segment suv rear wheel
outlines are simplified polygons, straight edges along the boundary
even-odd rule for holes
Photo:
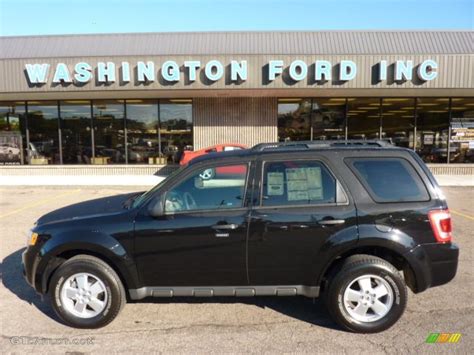
[[[329,282],[329,286],[325,296],[328,310],[339,325],[348,330],[356,332],[371,333],[382,331],[392,326],[401,316],[405,310],[407,299],[407,291],[405,282],[396,268],[385,260],[371,255],[355,255],[346,259],[341,267]]]
[[[126,301],[125,291],[119,277],[111,267],[98,258],[87,255],[79,255],[68,260],[59,267],[52,277],[49,289],[52,305],[55,311],[62,320],[69,325],[79,328],[96,328],[105,326],[113,320],[119,313]]]

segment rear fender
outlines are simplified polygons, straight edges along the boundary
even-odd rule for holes
[[[382,232],[380,226],[370,225],[360,225],[360,235],[358,247],[377,247],[384,248],[399,255],[407,262],[413,274],[408,277],[414,277],[414,285],[413,292],[418,293],[424,291],[432,284],[430,261],[423,248],[416,248],[420,245],[410,236],[397,229],[387,229],[387,232]]]
[[[358,237],[355,241],[349,242],[349,236],[346,236],[346,242],[340,237],[334,240],[330,238],[324,247],[325,251],[321,253],[321,265],[324,265],[317,279],[318,285],[321,285],[324,276],[331,266],[340,258],[352,254],[354,250],[373,247],[383,249],[398,255],[407,261],[415,275],[417,289],[424,289],[427,282],[426,263],[420,255],[415,255],[409,252],[418,245],[413,238],[397,229],[386,229],[370,224],[359,225],[358,230]]]

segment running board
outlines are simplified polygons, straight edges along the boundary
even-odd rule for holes
[[[260,296],[295,296],[300,295],[308,297],[318,297],[320,289],[318,286],[288,285],[290,286],[223,286],[201,287],[144,287],[137,289],[130,289],[129,292],[131,300],[139,300],[148,297],[202,297],[225,296],[245,297]]]

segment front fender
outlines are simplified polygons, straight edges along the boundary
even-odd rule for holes
[[[46,242],[42,246],[38,254],[38,259],[35,276],[35,288],[42,293],[46,293],[50,277],[56,268],[64,261],[59,255],[70,252],[75,253],[77,252],[97,256],[109,264],[119,275],[125,283],[124,287],[129,288],[138,288],[138,277],[136,267],[133,259],[117,239],[105,233],[96,231],[67,231],[69,232],[60,233],[51,238]]]

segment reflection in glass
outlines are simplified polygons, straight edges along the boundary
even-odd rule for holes
[[[192,127],[192,104],[191,100],[183,99],[172,99],[174,100],[160,101],[160,132],[162,148],[162,152],[170,162],[178,163],[184,150],[193,150]]]
[[[297,99],[289,98],[287,99],[282,99],[278,100],[278,141],[294,141],[311,140],[311,135],[310,129],[311,125],[311,99]]]
[[[384,98],[382,102],[382,137],[391,139],[392,143],[398,146],[413,149],[414,145],[414,134],[415,120],[414,116],[415,108],[415,98]]]
[[[25,106],[24,102],[0,102],[0,132],[3,132],[0,135],[0,164],[20,164],[24,163],[24,160],[26,144]]]
[[[239,208],[243,206],[246,179],[247,173],[247,165],[243,164],[241,165],[219,165],[206,168],[195,173],[190,176],[166,193],[165,202],[165,212],[179,212],[193,210],[217,210]]]
[[[60,164],[59,141],[59,133],[58,106],[57,101],[28,101],[28,126],[29,136],[28,161],[32,164]]]
[[[450,153],[450,162],[455,163],[474,163],[474,98],[451,98],[451,130]]]
[[[345,140],[345,120],[346,98],[336,98],[324,99],[312,99],[311,122],[311,140]]]
[[[124,104],[123,100],[105,100],[103,101],[93,101],[93,119],[95,147],[95,159],[92,161],[97,164],[116,164],[125,163],[125,154],[124,113]]]
[[[91,164],[92,152],[91,127],[92,126],[90,101],[85,100],[83,101],[64,101],[60,102],[61,131],[63,162],[65,164]]]
[[[432,163],[442,163],[447,162],[448,134],[449,120],[449,99],[445,98],[417,98],[417,120],[416,149],[417,152],[425,162]]]
[[[158,105],[157,101],[149,100],[127,100],[126,104],[127,120],[126,118],[127,135],[128,163],[148,163],[148,158],[153,157],[158,157],[160,152],[159,142],[158,121]]]
[[[347,114],[348,126],[348,139],[376,139],[380,138],[380,133],[381,115],[380,111],[381,103],[379,98],[348,98],[348,110]],[[391,103],[384,103],[383,106],[385,108],[392,105]]]
[[[25,107],[24,102],[0,102],[0,131],[20,131],[20,126],[24,121]]]

